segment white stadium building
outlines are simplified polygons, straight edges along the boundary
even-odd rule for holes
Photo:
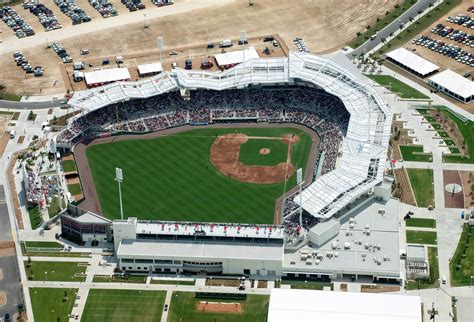
[[[120,269],[134,271],[176,272],[208,272],[237,275],[242,274],[265,276],[286,276],[320,278],[330,278],[348,275],[356,278],[360,275],[373,278],[396,281],[400,279],[398,236],[398,201],[390,198],[390,184],[384,183],[384,172],[386,165],[392,118],[391,110],[374,89],[342,54],[327,58],[305,53],[291,52],[288,57],[251,59],[221,72],[177,69],[135,82],[118,82],[76,93],[69,102],[72,108],[82,110],[81,117],[92,111],[113,104],[141,98],[148,98],[178,90],[186,98],[195,90],[204,89],[216,91],[254,87],[299,85],[324,91],[339,98],[350,115],[347,130],[335,169],[318,177],[292,199],[308,215],[320,222],[307,231],[301,240],[289,242],[284,227],[275,225],[247,225],[245,237],[240,232],[245,226],[215,224],[212,228],[194,223],[149,222],[133,219],[111,223]],[[70,127],[63,130],[68,132],[69,141],[58,141],[53,144],[58,150],[71,149],[75,138],[81,137],[82,133]],[[67,229],[81,235],[81,228],[69,224],[74,216],[67,216]],[[179,231],[185,227],[193,232],[192,237]],[[101,236],[110,240],[111,232]]]

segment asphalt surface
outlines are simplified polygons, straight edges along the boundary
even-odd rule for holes
[[[38,102],[20,102],[12,101],[0,100],[0,108],[5,109],[43,109],[55,107],[58,107],[65,104],[66,100],[64,99],[55,99],[57,100]]]
[[[436,0],[419,0],[403,14],[383,29],[378,32],[374,40],[368,40],[363,44],[352,52],[347,54],[347,55],[351,60],[354,53],[357,57],[360,53],[364,54],[370,51],[374,48],[380,43],[382,38],[387,39],[391,34],[398,30],[401,23],[406,24],[409,20],[410,17],[415,18],[418,14],[418,10],[424,11],[429,8],[429,4],[432,3],[435,5]]]
[[[0,308],[0,317],[3,317],[8,312],[11,316],[18,311],[18,304],[23,302],[21,291],[20,279],[15,250],[11,250],[12,255],[6,256],[0,256],[0,268],[3,272],[3,278],[0,282],[0,290],[5,292],[7,296],[7,301],[6,305]],[[13,239],[7,205],[6,203],[3,185],[0,185],[0,241],[12,241]]]

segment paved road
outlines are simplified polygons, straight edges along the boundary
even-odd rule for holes
[[[0,308],[0,315],[2,318],[5,313],[10,313],[11,317],[17,310],[18,304],[23,302],[22,298],[20,280],[20,274],[19,274],[15,249],[11,248],[10,250],[6,249],[2,249],[0,254],[0,268],[3,274],[3,279],[0,280],[0,290],[6,293],[7,297],[7,301],[6,305]],[[5,197],[4,188],[0,184],[0,241],[12,241],[13,239],[8,211]]]
[[[63,99],[56,99],[51,101],[35,102],[20,102],[0,100],[0,108],[5,109],[24,109],[28,110],[35,109],[44,109],[54,107],[58,107],[65,104],[67,100]]]
[[[388,25],[383,29],[379,31],[374,40],[368,40],[363,44],[359,47],[346,55],[352,60],[352,54],[356,54],[357,57],[361,53],[367,53],[380,43],[382,38],[388,39],[389,35],[399,29],[400,24],[409,22],[409,17],[415,18],[418,14],[419,10],[425,11],[429,6],[430,3],[435,3],[435,0],[419,0],[403,14],[398,18]]]

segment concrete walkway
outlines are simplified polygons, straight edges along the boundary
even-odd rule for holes
[[[167,322],[168,318],[168,315],[171,303],[172,295],[173,291],[170,290],[166,292],[166,295],[164,305],[168,305],[168,309],[165,311],[163,306],[163,310],[161,318],[161,322]]]

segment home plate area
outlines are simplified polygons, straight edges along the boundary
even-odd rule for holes
[[[197,311],[204,312],[230,313],[242,313],[242,308],[240,303],[217,302],[216,302],[200,301],[197,305]]]

